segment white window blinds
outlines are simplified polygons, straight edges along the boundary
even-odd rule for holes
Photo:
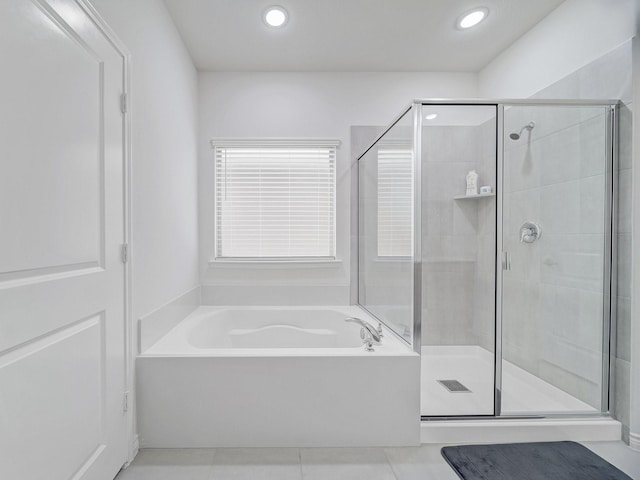
[[[379,148],[378,153],[378,220],[377,241],[379,257],[411,256],[413,243],[412,214],[413,192],[412,188],[413,178],[413,168],[412,153],[411,149],[393,148]]]
[[[217,258],[285,259],[306,258],[335,258],[335,184],[336,146],[246,146],[214,146],[215,156],[215,250]]]

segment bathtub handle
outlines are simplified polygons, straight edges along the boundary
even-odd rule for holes
[[[373,341],[370,335],[368,337],[365,341],[365,351],[372,352],[374,351],[373,345]]]
[[[363,338],[365,345],[365,351],[373,351],[373,343],[380,344],[381,340],[381,336],[378,332],[378,330],[369,323],[359,318],[355,317],[347,317],[345,321],[359,324],[362,328],[361,333],[361,337]]]

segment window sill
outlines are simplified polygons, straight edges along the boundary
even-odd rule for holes
[[[328,268],[340,266],[343,262],[341,259],[300,259],[290,260],[276,259],[270,260],[240,259],[210,259],[208,263],[210,267],[217,268],[221,267],[238,268]]]
[[[422,261],[423,264],[428,264],[443,263],[447,264],[454,263],[476,263],[475,259],[462,258],[454,257],[443,257],[439,258],[424,258]],[[376,257],[372,260],[376,263],[393,263],[397,264],[402,263],[412,263],[412,257],[396,256],[398,257]]]

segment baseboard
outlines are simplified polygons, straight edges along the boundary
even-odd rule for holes
[[[126,462],[123,466],[123,470],[124,469],[128,468],[137,455],[139,451],[140,444],[139,443],[139,437],[136,433],[133,438],[129,447],[129,454],[128,458]]]
[[[629,444],[630,448],[636,451],[640,451],[640,434],[630,432],[629,435]]]

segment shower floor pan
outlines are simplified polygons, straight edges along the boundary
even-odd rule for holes
[[[493,354],[478,346],[427,346],[422,348],[421,365],[421,414],[430,416],[493,415],[494,388],[493,377],[494,365]],[[509,362],[503,362],[502,411],[509,414],[525,414],[529,412],[587,412],[591,413],[598,412],[595,408]],[[455,380],[468,388],[470,392],[451,392],[440,385],[441,379]]]
[[[480,346],[427,346],[422,348],[421,363],[421,414],[427,416],[466,416],[493,415],[493,355]],[[429,443],[506,441],[597,440],[619,440],[621,436],[621,424],[608,417],[585,418],[494,419],[431,421],[422,423],[421,442]],[[591,414],[598,412],[595,408],[509,362],[503,362],[502,412],[508,415],[525,415],[529,412],[540,414],[584,413]],[[442,385],[442,379],[455,380],[467,387],[468,391],[450,391]]]

